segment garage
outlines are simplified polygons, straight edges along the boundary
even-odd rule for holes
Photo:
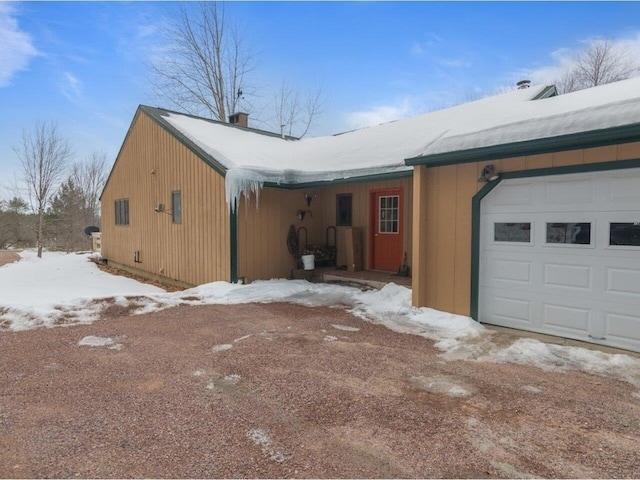
[[[504,179],[482,199],[480,210],[480,226],[478,316],[479,322],[581,340],[640,352],[640,168],[521,178]]]

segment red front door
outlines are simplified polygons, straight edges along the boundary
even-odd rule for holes
[[[403,260],[402,216],[403,202],[402,188],[371,192],[372,241],[371,268],[380,270],[397,271]]]

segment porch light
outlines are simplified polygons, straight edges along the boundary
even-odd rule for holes
[[[317,195],[310,195],[305,193],[305,197],[306,203],[308,207],[310,206],[313,199],[317,197]]]
[[[497,180],[500,174],[495,171],[495,167],[492,163],[484,167],[481,173],[481,175],[478,179],[479,182],[491,182]]]

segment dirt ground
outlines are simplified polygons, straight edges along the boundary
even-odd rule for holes
[[[640,477],[640,396],[630,384],[582,373],[549,373],[530,366],[442,360],[430,340],[366,323],[340,310],[276,304],[231,306],[181,307],[143,316],[125,317],[112,310],[111,317],[89,325],[0,333],[0,477],[295,477],[350,478],[373,477]],[[78,345],[87,335],[113,339],[113,345],[98,347]]]
[[[8,251],[0,250],[0,267],[6,264],[14,262],[19,260],[20,256],[16,253],[11,251]]]

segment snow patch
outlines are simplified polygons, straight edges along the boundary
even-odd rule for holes
[[[332,342],[338,340],[338,338],[334,336],[330,335],[325,335],[324,338],[325,341]]]
[[[241,375],[237,374],[231,374],[224,377],[224,379],[225,381],[230,383],[235,384],[239,382],[241,378]]]
[[[535,394],[537,394],[541,393],[541,389],[538,388],[534,386],[526,385],[522,387],[521,386],[521,390],[527,392]]]
[[[282,450],[272,448],[272,439],[263,429],[252,429],[246,433],[247,438],[257,445],[261,447],[262,453],[267,456],[273,461],[278,463],[282,463],[290,459],[293,455],[280,451]]]
[[[197,370],[193,372],[193,376],[194,376],[198,377],[203,375],[206,373],[202,370]]]
[[[78,341],[78,346],[101,347],[107,347],[111,349],[119,350],[123,348],[122,344],[118,344],[111,338],[102,337],[94,336],[87,336]]]
[[[347,326],[336,324],[332,324],[332,327],[339,330],[345,331],[356,332],[360,331],[360,328]]]
[[[221,345],[216,345],[213,347],[212,348],[212,352],[216,353],[219,352],[225,351],[230,349],[234,346],[230,344],[219,344]]]
[[[432,378],[420,376],[418,377],[411,377],[411,383],[417,388],[432,393],[447,395],[453,397],[466,397],[471,395],[471,392],[467,389],[446,378]]]

